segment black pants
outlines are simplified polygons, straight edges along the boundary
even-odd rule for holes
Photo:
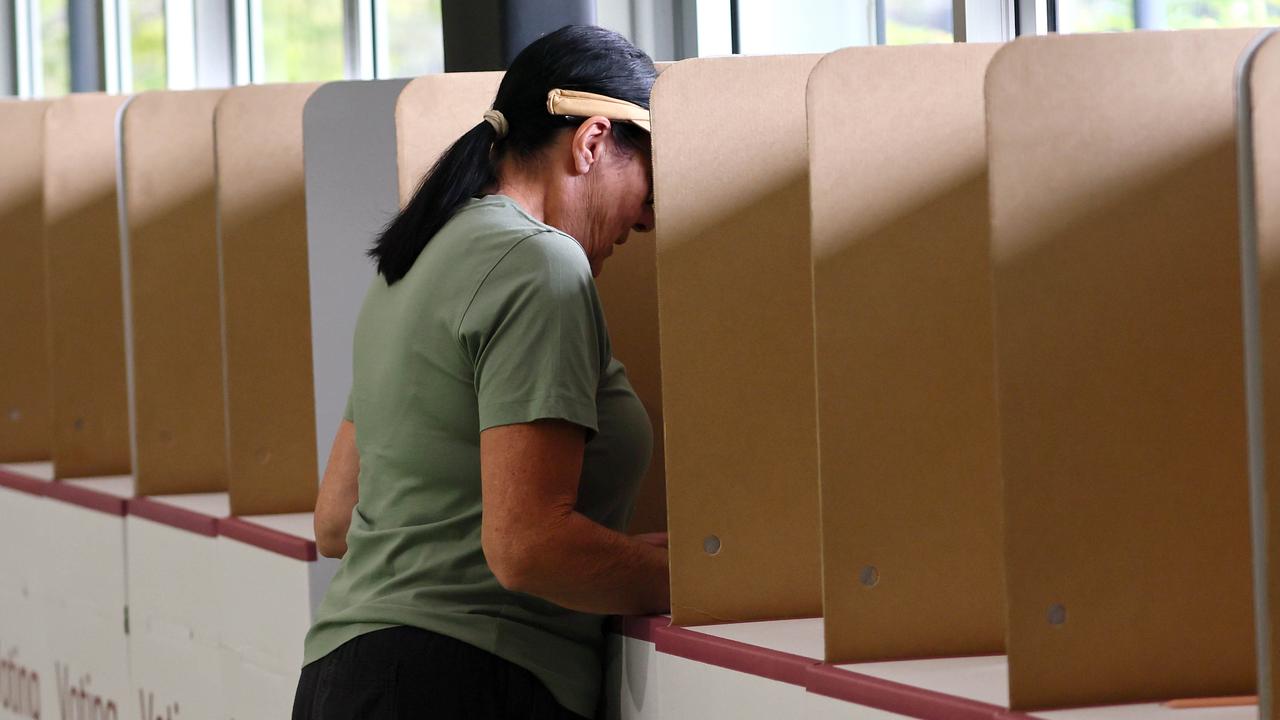
[[[559,704],[542,682],[526,669],[466,643],[433,632],[402,626],[371,632],[348,641],[324,657],[303,667],[294,703],[293,720],[411,719],[520,720],[583,720]]]

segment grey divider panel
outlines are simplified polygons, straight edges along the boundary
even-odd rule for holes
[[[822,547],[826,660],[840,662],[1002,652],[1004,645],[1002,506],[995,393],[983,80],[996,44],[960,44],[895,48],[853,48],[827,55],[813,71],[807,88],[822,518]]]
[[[654,451],[648,472],[643,481],[630,528],[634,532],[656,531],[666,528],[666,511],[664,499],[663,408],[659,359],[655,249],[652,235],[637,235],[617,249],[597,281],[610,332],[614,354],[625,364],[629,379],[648,412],[655,431]],[[397,108],[397,125],[401,202],[406,203],[430,166],[458,137],[481,121],[484,111],[489,108],[503,75],[499,72],[481,73],[454,73],[416,78],[403,90]],[[666,66],[658,64],[659,73]]]
[[[1250,569],[1233,72],[1237,57],[1256,30],[1081,35],[1022,39],[1003,48],[992,62],[986,84],[998,388],[1006,511],[1006,566],[1011,700],[1015,710],[1253,692],[1255,681]]]
[[[817,436],[815,403],[805,90],[807,78],[820,55],[684,60],[660,75],[652,93],[656,231],[673,621],[680,625],[821,615]]]
[[[323,475],[331,442],[343,413],[352,377],[352,340],[358,314],[369,283],[375,276],[373,264],[365,254],[378,234],[399,209],[395,121],[395,103],[408,80],[326,83],[307,100],[303,121],[307,208],[307,241],[310,276],[312,361],[315,395],[317,470]]]
[[[1280,578],[1280,507],[1280,415],[1280,289],[1280,135],[1276,131],[1280,118],[1280,38],[1273,31],[1260,35],[1241,58],[1237,80],[1241,225],[1245,340],[1249,414],[1249,453],[1253,540],[1254,577],[1260,718],[1274,720],[1280,717],[1275,701],[1275,689],[1280,678]]]
[[[0,327],[5,335],[0,345],[0,452],[0,462],[45,461],[51,456],[51,405],[47,349],[47,324],[43,232],[44,116],[49,102],[0,100],[0,159],[0,269]]]
[[[213,116],[223,90],[187,92],[152,92],[135,96],[121,112],[119,147],[122,245],[124,249],[126,340],[129,351],[133,460],[137,495],[226,491],[227,468],[218,263]]]
[[[45,114],[44,155],[44,229],[50,366],[53,404],[53,459],[57,478],[116,475],[130,473],[130,446],[118,212],[116,189],[116,115],[127,98],[100,94],[71,94],[52,103]]]

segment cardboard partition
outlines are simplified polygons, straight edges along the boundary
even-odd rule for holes
[[[120,125],[121,233],[125,256],[124,268],[134,468],[137,495],[226,491],[227,470],[213,131],[213,115],[223,90],[185,92],[156,92],[137,95],[122,112]]]
[[[294,84],[239,87],[226,91],[215,112],[215,135],[227,414],[228,480],[232,515],[245,515],[312,511],[318,486],[312,368],[303,145],[303,115],[305,103],[319,84]]]
[[[43,461],[51,456],[51,405],[48,364],[43,233],[44,113],[50,103],[41,101],[0,101],[0,125],[6,129],[0,140],[0,155],[6,159],[0,166],[0,327],[5,329],[4,343],[0,343],[0,366],[6,369],[0,376],[0,462]]]
[[[397,182],[395,108],[397,97],[409,80],[333,82],[319,88],[306,103],[304,114],[304,144],[307,208],[307,230],[317,469],[322,476],[333,439],[341,421],[352,382],[352,340],[363,299],[376,272],[366,253],[384,226],[396,215],[399,206]]]
[[[1015,710],[1253,693],[1255,687],[1234,113],[1232,72],[1237,58],[1256,30],[1081,35],[1021,39],[1001,50],[991,64],[986,83],[999,410],[1006,509],[1006,565],[1011,702]]]
[[[130,472],[130,447],[116,186],[116,114],[127,98],[99,94],[69,95],[50,104],[45,116],[44,153],[44,232],[49,329],[49,367],[52,384],[53,458],[58,479],[123,474]]]
[[[805,84],[819,55],[687,60],[666,70],[655,85],[652,102],[659,292],[673,620],[677,625],[821,615],[818,515],[818,474],[809,237],[808,160],[806,145]]]
[[[632,532],[660,531],[666,527],[662,384],[658,349],[658,324],[654,236],[638,234],[617,249],[597,281],[608,324],[614,355],[626,366],[628,378],[647,411],[654,429],[654,452],[638,497],[630,528]],[[447,148],[468,130],[482,121],[483,112],[491,106],[502,78],[501,72],[435,74],[414,79],[401,94],[396,109],[400,198],[406,204],[428,170]]]
[[[1253,541],[1255,609],[1260,610],[1256,623],[1261,717],[1268,720],[1280,719],[1280,710],[1275,703],[1275,692],[1280,680],[1280,534],[1280,438],[1280,334],[1280,208],[1280,137],[1275,130],[1280,114],[1280,38],[1272,32],[1260,35],[1242,58],[1237,81],[1241,223],[1245,343],[1248,389],[1249,451]]]
[[[964,44],[894,48],[851,48],[824,57],[808,80],[808,110],[813,279],[822,515],[822,549],[826,661],[849,662],[1002,652],[1004,645],[1002,502],[995,395],[983,82],[987,63],[1000,45]]]

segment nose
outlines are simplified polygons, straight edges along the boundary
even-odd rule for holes
[[[654,210],[652,205],[646,203],[639,217],[633,226],[633,230],[644,233],[653,231],[655,225]]]

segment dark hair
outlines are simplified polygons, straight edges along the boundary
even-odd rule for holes
[[[528,159],[553,142],[557,135],[581,122],[547,112],[547,94],[554,88],[591,92],[623,100],[648,108],[650,93],[656,74],[652,60],[618,33],[593,26],[568,26],[535,40],[515,58],[500,85],[492,107],[505,115],[509,128],[507,136],[498,141],[496,129],[482,119],[440,156],[422,180],[412,199],[384,230],[368,253],[389,286],[405,276],[428,242],[469,198],[478,197],[497,181],[496,164],[505,157]],[[613,138],[626,148],[642,147],[649,133],[627,122],[613,123]]]

